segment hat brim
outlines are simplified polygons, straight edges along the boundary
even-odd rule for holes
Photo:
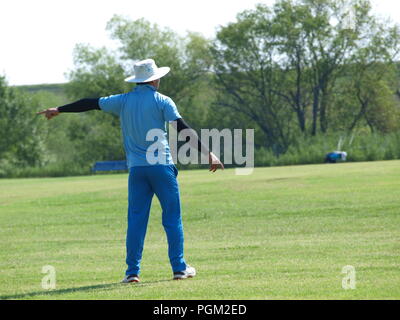
[[[168,67],[161,67],[159,68],[158,68],[155,74],[150,77],[146,78],[138,78],[135,76],[131,76],[125,79],[125,82],[135,83],[148,82],[159,79],[167,74],[170,70],[170,68]]]

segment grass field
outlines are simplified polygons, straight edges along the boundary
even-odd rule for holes
[[[0,299],[400,299],[400,161],[377,162],[266,168],[256,168],[253,175],[237,177],[232,169],[211,174],[207,170],[179,171],[185,234],[186,260],[198,270],[198,277],[183,281],[173,281],[168,259],[166,238],[161,223],[161,214],[158,200],[154,198],[144,252],[140,284],[124,285],[119,283],[124,274],[127,191],[127,174],[58,178],[0,180]],[[52,265],[56,270],[56,290],[46,291],[41,288],[42,270],[43,265]],[[355,266],[356,274],[356,290],[342,289],[342,268],[347,265]]]

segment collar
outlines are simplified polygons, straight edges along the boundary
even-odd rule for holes
[[[137,89],[137,91],[150,90],[148,89],[155,91],[157,90],[156,87],[148,84],[144,85],[136,85],[134,88],[135,92]]]

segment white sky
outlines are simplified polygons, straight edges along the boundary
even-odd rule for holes
[[[108,34],[105,30],[106,24],[114,14],[121,14],[134,20],[142,17],[161,26],[169,27],[180,34],[185,34],[186,30],[199,32],[208,37],[214,37],[216,27],[235,21],[236,14],[246,9],[253,9],[256,3],[263,3],[272,4],[275,0],[111,0],[0,0],[0,74],[5,74],[10,85],[53,83],[67,82],[64,73],[73,68],[72,53],[76,43],[88,43],[95,47],[106,46],[115,48],[115,43],[110,39]],[[391,17],[393,21],[400,23],[400,0],[372,0],[374,11],[378,14]]]

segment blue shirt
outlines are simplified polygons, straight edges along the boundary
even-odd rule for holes
[[[137,166],[147,166],[157,164],[163,164],[168,165],[173,164],[168,142],[167,137],[166,123],[181,118],[176,106],[172,99],[156,91],[156,88],[150,85],[138,85],[129,93],[115,95],[99,98],[99,105],[102,110],[119,116],[127,160],[127,164],[129,168]],[[156,163],[157,159],[164,159]],[[158,129],[154,131],[150,130]]]

